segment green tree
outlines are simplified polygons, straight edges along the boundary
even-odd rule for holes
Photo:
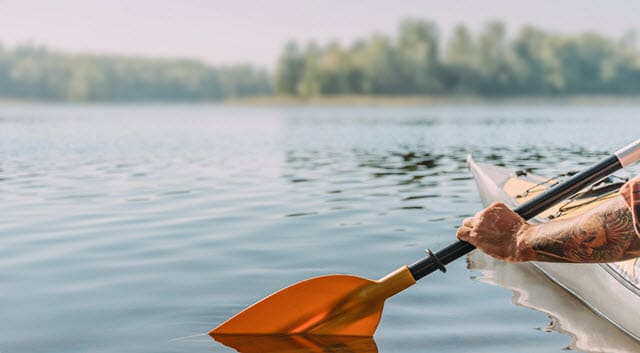
[[[451,38],[448,43],[444,56],[443,79],[447,92],[454,93],[469,93],[477,91],[479,82],[478,71],[479,61],[476,54],[477,49],[472,36],[465,26],[461,25],[455,27]]]
[[[304,69],[304,58],[296,42],[288,42],[285,46],[283,52],[278,60],[275,76],[275,87],[277,92],[281,94],[294,95],[298,95],[298,90]]]
[[[300,81],[297,90],[299,95],[307,98],[317,96],[321,94],[321,78],[320,61],[322,54],[321,50],[313,41],[306,46],[304,53],[304,64]]]
[[[506,38],[506,28],[502,22],[494,21],[487,24],[478,37],[478,48],[477,52],[478,58],[478,63],[477,67],[481,82],[480,93],[484,95],[498,95],[507,93],[513,85],[513,76],[511,58],[509,49]]]
[[[437,27],[433,22],[417,19],[407,19],[400,23],[396,49],[401,63],[398,74],[401,75],[407,84],[402,93],[439,93],[442,88],[442,84],[438,75],[439,65],[439,37]]]

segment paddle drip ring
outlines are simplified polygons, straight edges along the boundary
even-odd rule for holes
[[[445,273],[447,270],[445,266],[436,254],[435,254],[429,249],[427,249],[425,250],[428,255],[442,272]]]

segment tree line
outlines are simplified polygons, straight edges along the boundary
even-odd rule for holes
[[[194,60],[181,60],[151,59],[136,57],[93,55],[73,55],[31,46],[24,46],[11,49],[0,48],[0,94],[1,98],[59,101],[110,101],[213,100],[260,95],[272,94],[272,77],[266,70],[244,65],[214,68]]]
[[[395,36],[376,34],[345,47],[336,42],[321,46],[311,42],[301,45],[295,42],[288,43],[280,55],[275,74],[274,84],[277,93],[302,97],[341,95],[456,95],[507,96],[529,95],[538,96],[567,95],[637,95],[640,91],[640,57],[633,32],[616,41],[595,33],[568,35],[552,33],[530,26],[523,27],[515,36],[508,36],[505,25],[497,21],[489,23],[478,33],[474,34],[462,25],[455,28],[447,40],[443,41],[437,26],[432,22],[420,19],[408,19],[401,22]]]
[[[496,21],[487,24],[475,34],[461,24],[444,39],[435,23],[422,19],[406,19],[400,23],[395,35],[375,34],[344,46],[337,42],[323,44],[290,42],[284,46],[273,71],[248,65],[212,67],[195,60],[176,60],[104,55],[75,55],[32,46],[5,48],[0,45],[0,98],[63,101],[90,101],[219,100],[242,97],[280,95],[304,98],[343,95],[378,95],[483,96],[488,97],[582,95],[640,95],[640,54],[635,36],[630,33],[617,40],[594,33],[568,35],[548,32],[532,26],[525,26],[514,35],[509,35],[504,24]]]

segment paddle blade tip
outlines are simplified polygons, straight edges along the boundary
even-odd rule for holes
[[[379,286],[377,282],[359,277],[347,275],[328,275],[302,281],[281,290],[252,305],[210,331],[209,336],[230,335],[297,335],[302,334],[357,336],[372,337],[381,317],[384,298],[370,298],[361,291],[372,286]]]

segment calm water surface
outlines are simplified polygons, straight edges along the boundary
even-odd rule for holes
[[[203,334],[256,300],[297,281],[322,274],[347,273],[374,279],[423,256],[424,247],[441,248],[454,240],[455,227],[481,205],[464,161],[469,152],[479,161],[524,168],[549,175],[586,165],[640,136],[640,106],[492,106],[381,108],[358,107],[284,108],[159,105],[137,106],[76,106],[18,105],[0,107],[0,352],[231,352],[235,351]],[[255,338],[245,352],[293,351],[376,352],[560,352],[567,348],[582,351],[604,350],[580,334],[565,330],[573,323],[615,338],[604,351],[633,351],[637,346],[563,292],[525,268],[507,267],[515,280],[536,284],[538,294],[528,299],[498,276],[496,266],[474,259],[452,263],[446,275],[436,273],[389,300],[374,339],[345,342],[265,342]],[[560,302],[564,312],[543,305],[546,297]],[[542,305],[544,312],[528,309]]]

